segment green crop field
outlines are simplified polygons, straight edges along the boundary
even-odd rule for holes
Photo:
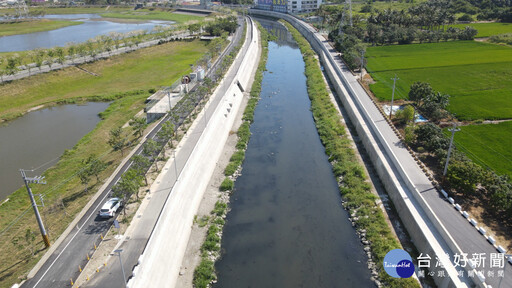
[[[411,84],[416,81],[429,82],[435,90],[451,95],[450,104],[447,109],[456,115],[459,120],[484,119],[512,119],[512,48],[503,46],[472,41],[449,41],[451,42],[373,47],[367,48],[367,68],[376,83],[369,87],[380,100],[391,100],[393,82],[391,78],[396,74],[400,79],[397,83],[395,99],[406,99]]]
[[[20,34],[32,33],[52,30],[68,26],[81,24],[84,22],[76,21],[52,20],[45,19],[41,19],[43,20],[27,21],[11,23],[0,23],[0,36],[6,36]]]
[[[484,167],[490,168],[500,175],[507,174],[512,177],[512,151],[510,148],[512,145],[512,122],[509,121],[498,124],[488,124],[464,126],[460,127],[461,131],[455,134],[454,140],[458,149],[463,151],[469,157],[474,161]]]
[[[470,26],[478,30],[478,35],[477,33],[476,37],[489,37],[495,35],[510,33],[512,33],[512,23],[470,23],[466,24],[461,24],[451,25],[449,26],[456,27],[462,29],[463,29],[467,26]]]

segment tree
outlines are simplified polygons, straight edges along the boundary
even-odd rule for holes
[[[429,83],[423,82],[415,82],[411,85],[410,90],[408,96],[409,96],[409,100],[414,101],[417,107],[420,107],[424,100],[425,99],[429,96],[434,93],[434,92],[432,88]]]
[[[146,173],[151,164],[149,160],[145,157],[141,155],[136,155],[132,157],[132,168],[140,175],[144,176],[144,179],[147,186],[148,184],[147,175]]]
[[[188,29],[190,33],[190,34],[194,34],[200,31],[201,29],[201,24],[199,23],[196,23],[188,25]]]
[[[108,164],[98,158],[94,155],[90,155],[85,162],[85,163],[88,167],[89,173],[89,175],[94,175],[96,178],[97,182],[99,182],[99,174],[106,169],[107,165]]]
[[[148,139],[144,145],[143,146],[143,150],[144,154],[152,158],[155,164],[155,167],[158,172],[159,169],[157,163],[158,162],[156,158],[157,155],[160,149],[160,148],[157,142],[152,139]]]
[[[407,124],[413,121],[415,112],[414,107],[413,107],[410,105],[406,105],[403,110],[398,110],[397,113],[396,118],[400,120],[402,123]]]
[[[8,75],[15,75],[18,70],[18,66],[20,58],[19,59],[18,55],[13,55],[7,59],[7,64],[5,70],[6,71]]]
[[[212,90],[214,86],[214,83],[211,78],[207,77],[206,76],[203,80],[203,83],[204,85],[207,89],[207,93],[210,94],[212,93]]]
[[[449,165],[448,170],[446,175],[451,187],[457,191],[465,195],[473,195],[476,190],[476,185],[482,181],[483,179],[484,172],[483,168],[471,161],[460,161],[456,159],[451,159]]]
[[[435,121],[436,121],[446,116],[445,109],[449,103],[450,96],[446,94],[443,94],[439,92],[435,92],[427,96],[424,100],[423,104],[421,108],[425,115]]]
[[[32,59],[32,60],[35,64],[37,68],[41,71],[41,69],[44,59],[46,52],[42,49],[35,49],[31,55]]]
[[[434,152],[439,149],[446,150],[449,144],[449,140],[443,134],[441,129],[432,123],[427,123],[423,125],[418,125],[417,129],[414,131],[416,135],[416,141],[417,145],[423,147],[430,152]]]
[[[75,45],[71,44],[67,47],[67,51],[69,58],[70,56],[73,64],[74,64],[74,60],[76,51],[76,49]]]
[[[129,169],[123,174],[117,184],[112,187],[113,195],[115,197],[122,199],[123,205],[123,213],[126,214],[126,204],[131,195],[135,193],[138,199],[138,191],[142,184],[142,176],[138,175],[136,171],[132,169]]]
[[[140,136],[138,137],[142,137],[144,131],[148,125],[145,117],[143,117],[139,118],[134,116],[129,122],[129,125],[133,128],[134,132]]]
[[[85,187],[85,192],[87,192],[88,188],[88,184],[90,181],[90,172],[87,166],[86,166],[79,170],[78,174],[77,174],[80,180],[81,184],[83,184]]]
[[[4,70],[2,69],[0,69],[0,76],[1,82],[3,82]],[[0,66],[2,66],[3,62],[4,64],[5,59],[1,57],[0,58]]]
[[[171,122],[167,121],[163,123],[163,124],[160,131],[157,134],[160,139],[168,141],[168,144],[171,149],[173,146],[172,141],[172,137],[174,134],[174,126]]]
[[[46,61],[51,71],[52,64],[54,63],[55,51],[52,49],[48,49],[46,52]]]
[[[123,149],[127,146],[127,142],[125,137],[123,135],[121,126],[110,130],[110,137],[108,141],[108,144],[116,151],[120,150],[122,154],[123,157],[124,155]]]
[[[62,65],[64,64],[65,60],[64,49],[61,47],[56,47],[55,50],[55,54],[57,58],[57,62]]]

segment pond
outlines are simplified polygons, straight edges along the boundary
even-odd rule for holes
[[[261,99],[255,111],[255,120],[251,127],[251,135],[241,176],[237,179],[231,201],[222,240],[222,257],[216,265],[219,280],[213,287],[327,287],[374,287],[367,265],[367,257],[353,227],[348,219],[348,213],[343,209],[337,183],[318,135],[310,109],[311,105],[307,92],[303,60],[299,49],[286,30],[280,24],[263,22],[279,39],[269,44],[268,60],[262,83]]]
[[[123,33],[140,30],[150,31],[157,26],[170,25],[175,22],[169,21],[154,20],[134,23],[122,23],[99,20],[100,16],[96,14],[67,14],[65,15],[47,15],[43,18],[56,19],[76,19],[76,21],[83,21],[83,24],[70,26],[48,31],[0,37],[0,52],[7,52],[31,50],[38,48],[49,48],[57,46],[64,46],[68,43],[80,43],[100,35],[105,35],[112,32]]]
[[[12,121],[6,126],[0,126],[0,184],[0,201],[4,200],[10,194],[23,185],[19,169],[34,169],[50,160],[49,164],[34,172],[39,175],[57,161],[52,161],[61,156],[65,149],[70,149],[85,135],[93,129],[101,119],[97,115],[108,107],[110,103],[98,102],[92,102],[85,105],[64,105],[30,112],[22,117]]]

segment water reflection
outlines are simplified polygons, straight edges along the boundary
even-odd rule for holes
[[[275,35],[281,35],[279,45],[273,42],[269,46],[268,61],[262,84],[261,99],[255,111],[255,120],[251,128],[251,137],[243,166],[243,174],[236,182],[224,231],[222,243],[223,256],[216,266],[219,278],[214,287],[329,287],[372,287],[363,248],[348,219],[347,213],[340,205],[341,200],[336,182],[313,121],[305,82],[304,65],[300,51],[290,42],[290,36],[281,33],[282,28],[273,31]]]
[[[45,18],[72,19],[78,19],[82,20],[86,18],[83,24],[65,27],[59,29],[34,33],[0,37],[0,52],[8,52],[30,50],[38,48],[49,48],[57,46],[64,46],[68,43],[72,42],[79,43],[84,42],[99,35],[104,35],[112,32],[125,33],[132,31],[139,30],[151,31],[155,27],[159,25],[169,25],[175,23],[171,21],[161,21],[157,20],[140,23],[120,23],[108,21],[86,20],[92,18],[101,18],[96,14],[69,14],[65,15],[46,15]]]
[[[9,123],[9,125],[0,127],[0,201],[4,199],[23,184],[18,170],[21,168],[26,169],[34,168],[61,155],[65,149],[70,149],[86,134],[92,130],[101,119],[97,115],[108,107],[109,103],[92,102],[85,105],[64,105],[31,112]],[[45,170],[39,170],[35,172],[40,174]]]

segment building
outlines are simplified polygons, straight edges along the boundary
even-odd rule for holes
[[[256,0],[256,8],[259,9],[291,14],[304,13],[312,12],[318,9],[322,3],[322,0]]]

